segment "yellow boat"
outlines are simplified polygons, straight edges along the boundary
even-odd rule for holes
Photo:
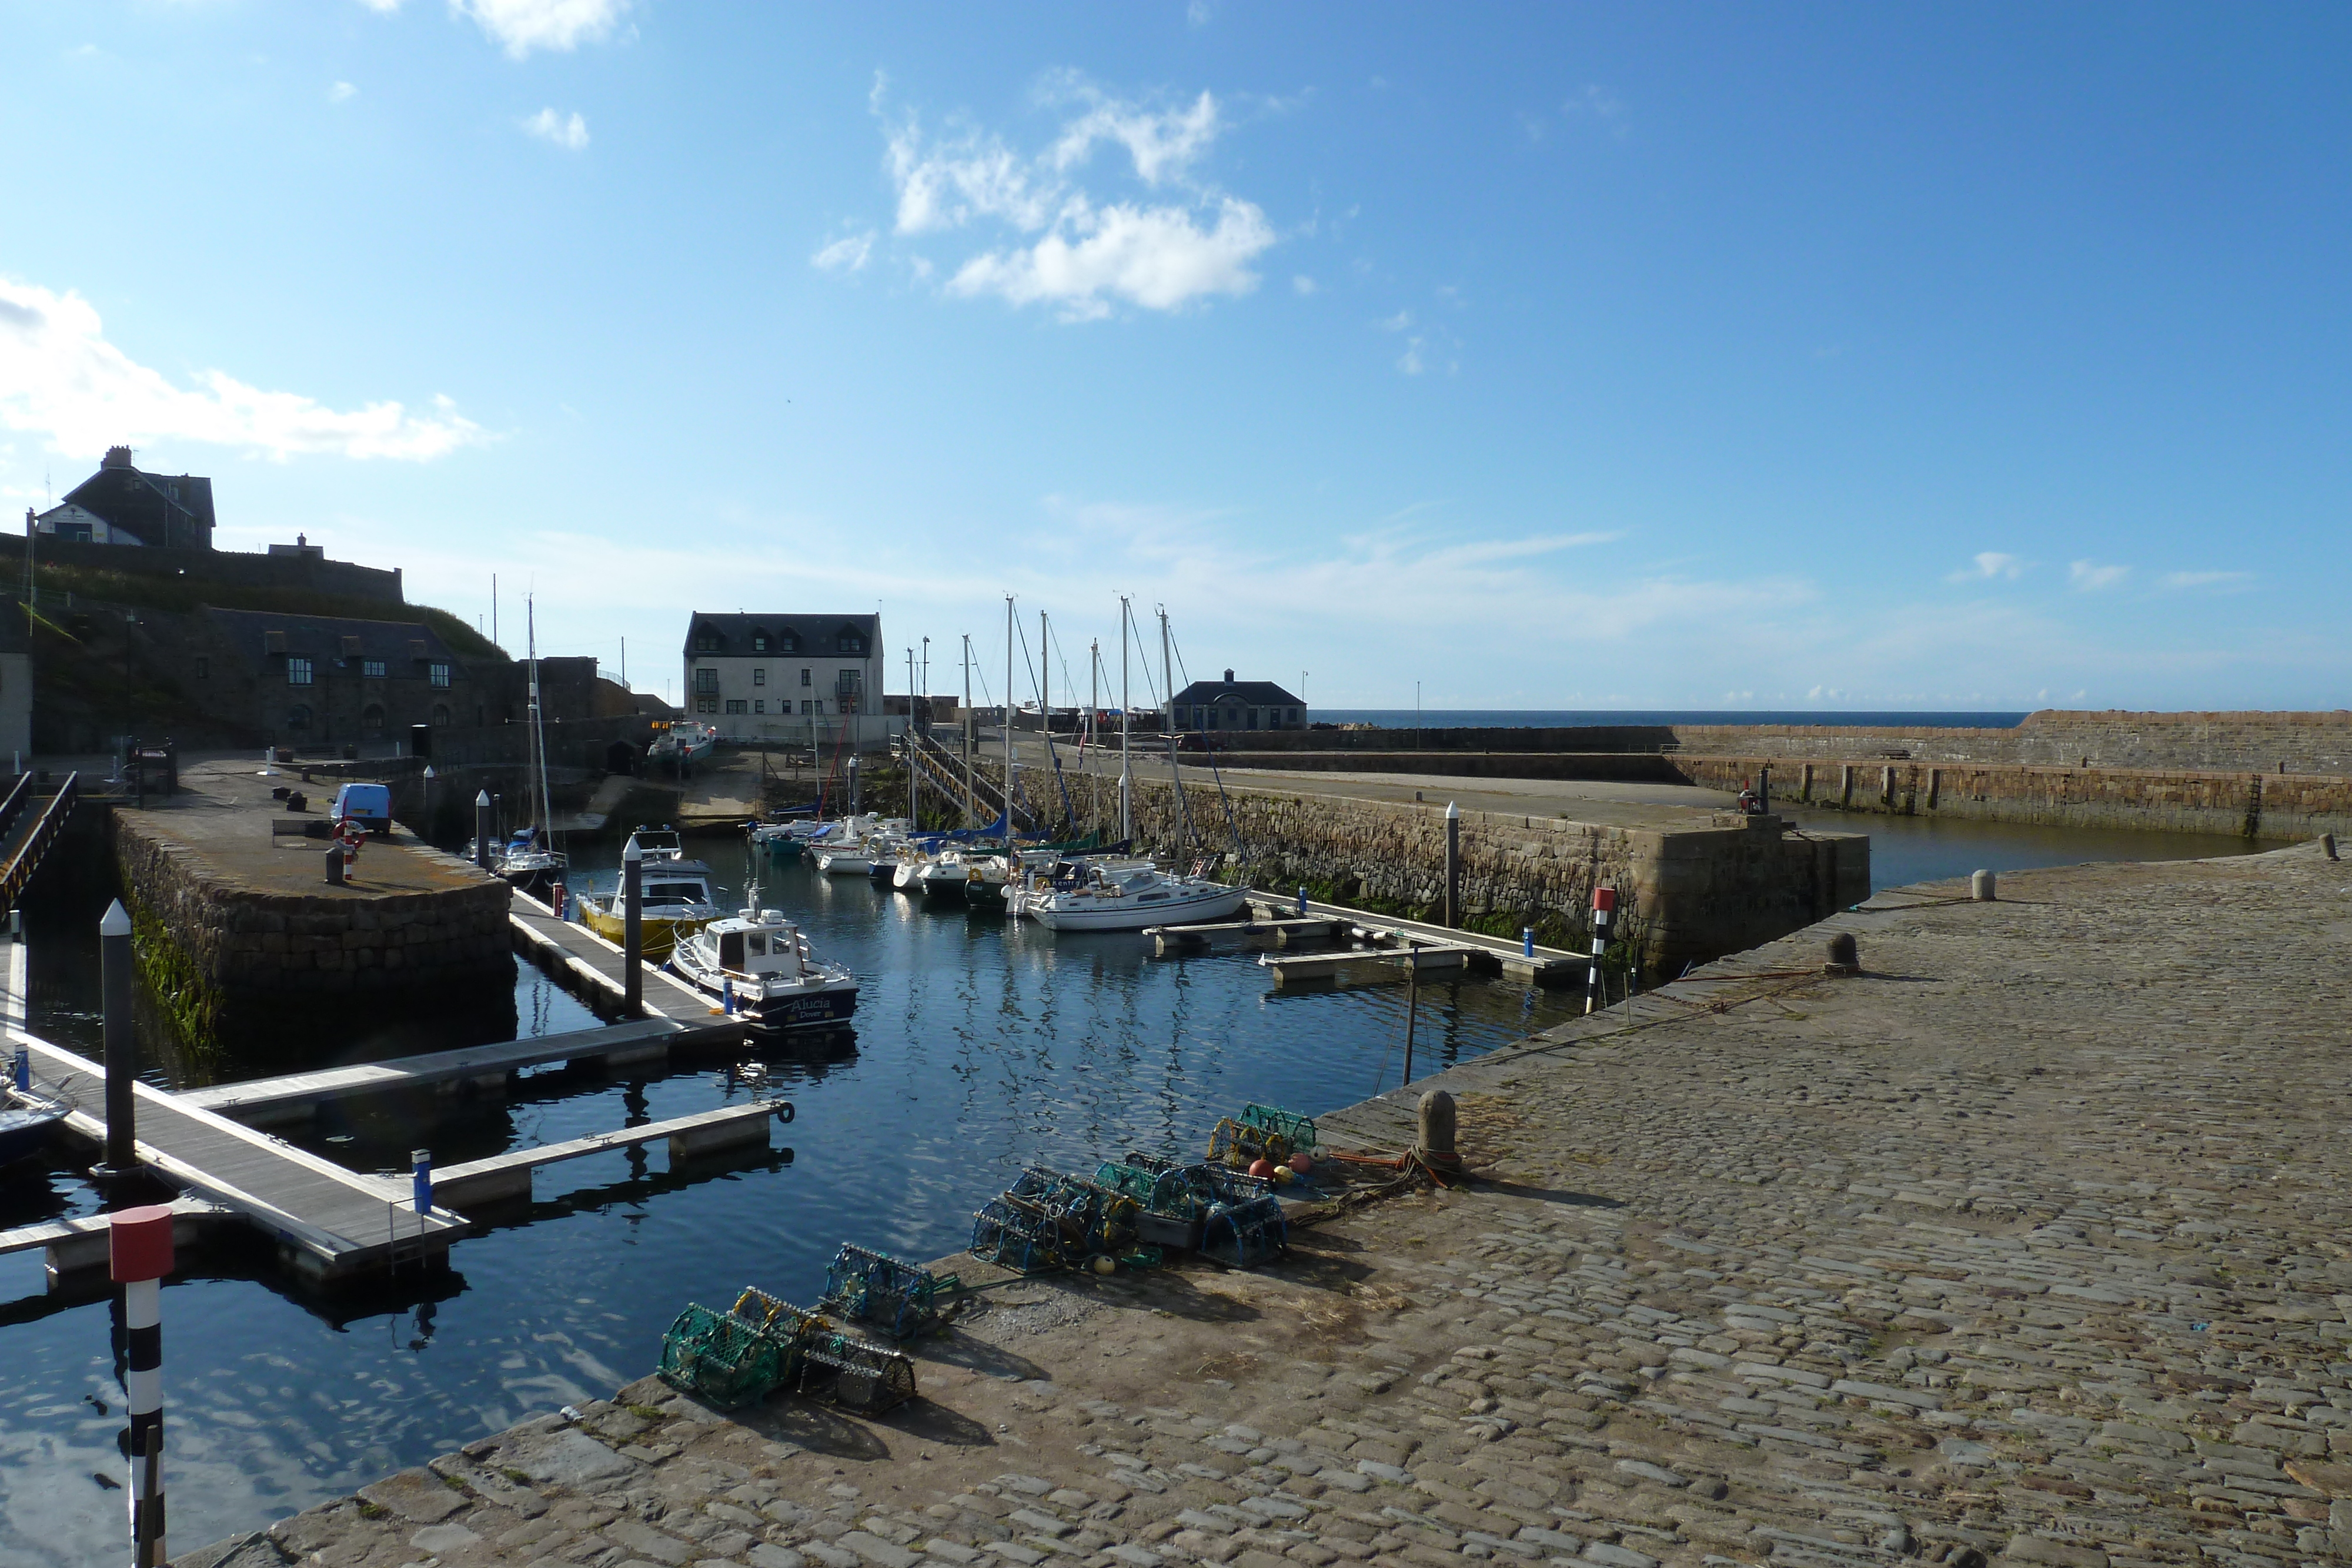
[[[631,836],[642,852],[640,914],[641,951],[647,958],[669,956],[679,940],[731,912],[719,905],[709,866],[700,862],[685,858],[679,835],[673,831],[640,829]],[[577,920],[597,935],[617,945],[624,943],[624,912],[618,885],[606,894],[573,895]]]

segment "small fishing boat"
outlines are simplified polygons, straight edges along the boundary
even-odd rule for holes
[[[1171,874],[1148,866],[1111,866],[1081,862],[1082,872],[1075,885],[1028,894],[1024,912],[1050,929],[1085,932],[1138,930],[1147,927],[1227,918],[1240,911],[1246,902],[1248,889],[1213,882],[1202,876]]]
[[[536,891],[562,877],[568,866],[568,855],[551,847],[551,836],[535,822],[516,831],[503,846],[493,847],[490,868],[493,873],[517,887]]]
[[[682,718],[673,722],[657,736],[648,749],[647,758],[674,769],[681,769],[708,757],[715,747],[719,734],[713,726],[693,719]]]
[[[853,1017],[860,983],[846,967],[816,960],[805,935],[779,911],[752,908],[717,920],[687,936],[671,955],[670,967],[699,990],[730,1006],[733,1012],[772,1029],[812,1029],[840,1023]]]
[[[22,1087],[12,1084],[0,1087],[0,1166],[39,1154],[47,1142],[57,1125],[68,1116],[69,1107],[31,1089],[28,1082]]]
[[[670,953],[681,936],[725,915],[709,868],[704,862],[686,857],[681,839],[674,830],[640,828],[630,836],[640,851],[640,937],[642,953],[650,957]],[[603,938],[617,944],[625,942],[625,905],[617,880],[609,891],[574,895],[579,921]]]

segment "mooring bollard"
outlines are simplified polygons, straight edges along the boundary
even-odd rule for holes
[[[1976,902],[1997,902],[1996,873],[1987,869],[1979,869],[1972,873],[1970,881],[1970,898]]]
[[[2326,858],[2331,861],[2338,860],[2338,855],[2335,835],[2331,832],[2320,833],[2318,842],[2321,850]]]
[[[346,869],[342,847],[340,842],[333,842],[326,852],[325,882],[329,886],[347,886]]]
[[[491,863],[493,829],[491,799],[486,788],[478,791],[475,806],[475,864],[487,871]]]
[[[1829,974],[1842,976],[1856,976],[1861,972],[1856,938],[1849,932],[1838,932],[1832,936],[1827,946],[1827,962],[1824,969]]]
[[[1458,1169],[1461,1160],[1456,1150],[1457,1108],[1454,1097],[1444,1090],[1431,1090],[1419,1098],[1415,1156],[1424,1166],[1440,1170]]]
[[[1591,946],[1591,962],[1588,970],[1587,1014],[1596,1011],[1601,1004],[1602,974],[1601,962],[1607,946],[1612,918],[1616,903],[1616,889],[1596,886],[1592,897],[1593,916]]]
[[[625,1009],[633,1018],[642,1010],[643,987],[642,873],[643,851],[633,832],[623,852],[622,891],[624,938],[623,944]]]
[[[1459,851],[1460,816],[1457,804],[1449,801],[1445,812],[1444,894],[1444,925],[1451,929],[1460,925],[1460,902],[1461,882]]]
[[[125,1384],[130,1424],[128,1453],[134,1471],[128,1490],[135,1568],[162,1568],[166,1561],[161,1384],[160,1281],[173,1269],[173,1211],[166,1206],[151,1206],[118,1211],[110,1217],[110,1274],[123,1290],[123,1317],[127,1344]]]
[[[413,1207],[420,1217],[432,1213],[433,1183],[430,1149],[414,1149],[411,1154]]]
[[[133,1008],[134,960],[131,920],[119,899],[111,903],[100,923],[102,1018],[101,1033],[105,1082],[106,1131],[103,1163],[93,1175],[127,1176],[137,1168],[134,1087],[137,1068]]]

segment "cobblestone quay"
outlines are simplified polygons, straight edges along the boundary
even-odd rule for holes
[[[1477,1186],[1374,1204],[1304,1232],[1289,1262],[1255,1275],[1207,1270],[1005,1282],[923,1357],[924,1400],[872,1425],[786,1398],[729,1420],[646,1379],[577,1413],[518,1427],[183,1563],[754,1565],[758,1568],[1151,1568],[1187,1563],[1450,1568],[1464,1560],[1579,1568],[2000,1563],[2060,1568],[2338,1563],[2352,1552],[2352,1281],[2343,1217],[2351,871],[2312,844],[2253,858],[2011,873],[1991,904],[1948,886],[1912,889],[1431,1082],[1456,1094]],[[1326,1120],[1326,1141],[1396,1147],[1408,1115],[1402,1092]],[[1864,973],[1822,976],[1824,937],[1853,933]]]

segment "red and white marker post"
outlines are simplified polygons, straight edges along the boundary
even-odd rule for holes
[[[111,1280],[122,1286],[127,1344],[126,1388],[130,1426],[130,1457],[133,1471],[128,1490],[135,1568],[163,1568],[166,1562],[164,1492],[162,1475],[163,1426],[161,1379],[160,1282],[173,1268],[173,1216],[169,1207],[152,1206],[119,1211],[110,1216],[110,1257]]]
[[[1588,972],[1587,1014],[1596,1011],[1601,1004],[1602,968],[1601,962],[1608,943],[1610,928],[1617,901],[1616,889],[1609,887],[1595,887],[1592,899],[1591,963]]]

